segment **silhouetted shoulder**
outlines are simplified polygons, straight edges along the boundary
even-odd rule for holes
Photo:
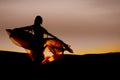
[[[48,33],[47,29],[45,29],[45,28],[41,26],[41,29],[46,33]]]

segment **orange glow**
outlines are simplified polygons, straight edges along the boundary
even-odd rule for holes
[[[62,54],[63,56],[62,52],[60,52],[56,54],[51,53],[47,47],[44,52],[44,61],[43,59],[42,64],[45,64],[51,62],[55,60],[62,59],[63,58]]]
[[[27,49],[25,49],[28,54],[31,54],[31,50]]]
[[[47,47],[44,52],[44,56],[46,57],[54,55],[49,51],[49,50]]]
[[[31,60],[34,62],[36,60],[33,58],[33,54],[32,50],[26,49],[25,49]]]
[[[74,54],[82,55],[89,54],[103,54],[111,52],[120,52],[120,44],[116,44],[118,45],[115,44],[113,45],[109,45],[99,46],[86,48],[82,49],[84,48],[80,49],[81,48],[74,50],[76,52]],[[113,48],[113,46],[114,46],[114,47]]]
[[[53,55],[49,50],[47,47],[44,51],[44,60],[42,61],[42,65],[43,64],[54,61],[55,59],[53,56]]]

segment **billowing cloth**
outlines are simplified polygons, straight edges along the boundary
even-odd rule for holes
[[[25,49],[29,55],[30,57],[33,61],[35,60],[32,55],[33,54],[34,54],[32,50],[33,50],[34,47],[33,44],[37,44],[34,39],[34,35],[28,31],[24,31],[15,29],[11,30],[13,29],[6,29],[6,31],[8,34],[11,41],[16,45]],[[42,60],[42,64],[43,64],[59,59],[60,59],[64,56],[62,56],[65,50],[66,50],[63,44],[58,40],[54,38],[45,38],[44,41],[44,57],[45,55],[43,62]],[[73,53],[72,48],[70,53]],[[48,54],[49,52],[49,56]]]

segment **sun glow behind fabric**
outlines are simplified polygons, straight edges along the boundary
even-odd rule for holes
[[[43,27],[44,27],[50,32],[55,35],[62,40],[72,46],[71,47],[75,52],[75,54],[80,54],[95,53],[114,52],[119,52],[120,50],[120,36],[119,38],[120,30],[120,1],[118,0],[16,0],[1,0],[0,3],[0,17],[1,15],[0,22],[0,50],[4,50],[21,52],[25,52],[26,51],[22,48],[15,45],[10,41],[8,36],[6,32],[5,31],[6,28],[12,28],[21,27],[25,26],[32,25],[35,17],[37,15],[41,15],[43,18]],[[66,52],[64,53],[68,54],[70,53]]]

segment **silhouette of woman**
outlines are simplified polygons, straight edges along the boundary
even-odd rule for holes
[[[63,42],[63,41],[59,39],[55,36],[50,33],[44,28],[41,26],[43,21],[42,17],[40,16],[36,16],[34,22],[34,24],[30,26],[23,27],[19,28],[14,28],[17,30],[19,30],[24,31],[24,30],[29,32],[32,33],[33,37],[33,41],[31,41],[32,53],[31,51],[32,57],[34,62],[36,62],[36,64],[40,64],[44,58],[43,49],[44,51],[44,40],[45,42],[44,38],[44,34],[46,34],[60,41],[65,47],[69,52],[70,50],[70,49],[68,45]]]

